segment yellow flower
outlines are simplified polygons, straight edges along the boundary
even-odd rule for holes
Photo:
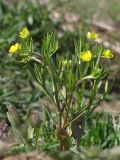
[[[83,52],[80,53],[79,57],[81,60],[82,61],[90,61],[92,58],[92,54],[90,50]]]
[[[62,63],[63,66],[70,66],[72,63],[72,61],[70,60],[63,60]]]
[[[88,32],[87,34],[87,38],[91,40],[94,40],[98,38],[98,34],[97,34],[94,32]]]
[[[21,49],[21,44],[17,43],[16,43],[10,47],[9,52],[11,53],[15,53],[19,50]]]
[[[23,39],[26,39],[30,34],[29,30],[25,27],[20,31],[19,36],[20,37]]]
[[[112,54],[111,50],[104,50],[104,52],[103,52],[101,57],[106,58],[113,58],[114,55]]]

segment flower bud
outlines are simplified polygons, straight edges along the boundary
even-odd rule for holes
[[[35,110],[33,110],[29,112],[29,119],[30,123],[33,128],[40,127],[42,120],[40,119],[40,115],[39,111]]]
[[[16,107],[10,106],[9,105],[7,115],[8,119],[12,126],[17,127],[19,127],[20,123],[19,117],[17,112],[15,108]]]

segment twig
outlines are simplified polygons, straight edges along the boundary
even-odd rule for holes
[[[101,29],[101,30],[105,30],[111,32],[115,31],[115,27],[105,23],[101,21],[94,20],[90,22],[92,23],[91,24]]]

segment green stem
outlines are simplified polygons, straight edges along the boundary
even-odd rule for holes
[[[40,129],[39,128],[35,128],[35,146],[37,150],[38,146],[38,140],[40,133]]]
[[[86,113],[87,106],[86,108],[85,106],[83,111],[81,111],[81,112],[78,116],[71,120],[67,122],[64,126],[64,128],[65,128],[76,120],[85,113]]]

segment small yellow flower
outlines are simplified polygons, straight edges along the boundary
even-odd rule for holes
[[[81,60],[82,61],[90,61],[92,58],[92,54],[90,50],[83,52],[80,53],[79,57]]]
[[[10,47],[9,52],[14,54],[15,53],[19,50],[21,49],[21,44],[17,43],[16,43]]]
[[[26,39],[30,34],[29,30],[25,27],[20,31],[19,36],[20,37],[23,39]]]
[[[72,61],[70,60],[63,60],[62,63],[63,66],[70,66],[72,63]]]
[[[98,38],[98,34],[94,32],[88,32],[87,34],[87,38],[91,40],[94,40]]]
[[[109,58],[107,59],[112,58],[114,57],[114,56],[111,51],[112,50],[104,50],[104,52],[103,52],[101,57],[105,58]]]

